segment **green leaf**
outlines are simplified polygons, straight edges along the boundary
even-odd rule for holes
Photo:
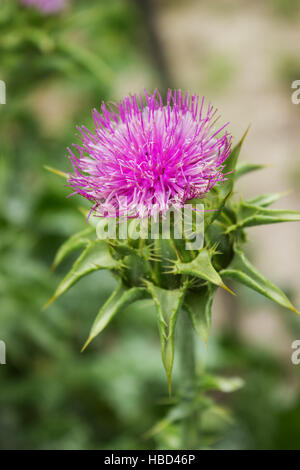
[[[166,417],[160,420],[149,430],[145,433],[144,437],[147,439],[151,438],[165,430],[167,427],[174,423],[181,421],[191,414],[194,410],[195,406],[193,408],[190,403],[182,402],[177,405],[172,407],[168,413],[167,413]]]
[[[265,207],[267,207],[275,202],[288,193],[286,192],[283,192],[279,193],[273,193],[263,194],[252,199],[247,201],[246,203],[250,205],[260,206]]]
[[[242,176],[251,172],[266,168],[266,165],[260,164],[258,164],[252,163],[243,162],[238,164],[237,165],[235,173],[235,179],[237,179]]]
[[[285,294],[275,285],[264,277],[249,261],[241,250],[234,246],[235,255],[232,264],[226,269],[221,271],[222,276],[239,282],[267,297],[280,305],[293,311],[299,313],[291,303]]]
[[[140,286],[144,285],[144,279],[151,279],[152,272],[150,264],[142,257],[136,252],[132,255],[122,257],[122,263],[124,267],[124,278],[129,285],[140,285]]]
[[[223,282],[220,276],[213,266],[211,260],[211,255],[209,250],[205,247],[198,251],[197,257],[190,262],[185,263],[178,260],[173,264],[172,271],[175,274],[191,275],[212,283],[213,284],[223,288],[231,293],[232,293]]]
[[[137,300],[148,297],[147,289],[139,287],[128,288],[120,281],[116,289],[105,303],[101,308],[92,326],[88,339],[81,350],[84,351],[89,344],[98,334],[102,332],[107,325],[118,312],[125,309],[129,304],[134,302]]]
[[[249,130],[249,127],[248,127],[241,139],[231,152],[229,156],[225,161],[225,165],[222,171],[223,174],[229,173],[226,176],[227,180],[219,186],[220,194],[224,197],[229,193],[233,191],[234,182],[235,178],[235,171],[237,163],[241,148]]]
[[[228,199],[230,198],[231,194],[231,192],[230,192],[220,201],[218,201],[218,206],[212,210],[210,208],[206,215],[205,220],[205,227],[207,227],[211,225],[214,221],[218,219],[222,212]]]
[[[161,343],[162,359],[167,375],[170,395],[171,393],[171,379],[174,357],[174,340],[175,326],[178,312],[183,300],[184,295],[187,285],[185,284],[181,289],[167,290],[156,286],[149,282],[146,283],[147,288],[153,299],[156,306],[158,317],[158,323]]]
[[[201,380],[200,385],[202,389],[207,390],[216,390],[220,391],[224,393],[231,393],[238,390],[244,386],[244,380],[239,377],[227,377],[205,374],[207,375],[201,376]]]
[[[233,255],[232,243],[231,236],[225,233],[226,227],[217,220],[207,228],[205,235],[207,244],[208,246],[217,247],[217,251],[214,253],[212,258],[214,267],[218,272],[228,266],[232,259]]]
[[[211,321],[211,309],[213,298],[216,288],[216,287],[208,283],[208,286],[204,286],[196,291],[189,291],[185,299],[184,305],[186,308],[189,314],[195,330],[196,332],[205,343],[207,343],[210,329]]]
[[[65,242],[61,245],[55,257],[52,267],[52,269],[55,269],[69,253],[83,247],[86,247],[89,243],[89,238],[86,238],[95,230],[91,227],[89,227],[84,230],[72,236]]]
[[[121,269],[121,262],[113,258],[110,253],[109,248],[106,242],[102,240],[97,240],[95,241],[90,241],[87,247],[75,262],[67,275],[66,275],[57,288],[53,296],[43,308],[46,308],[56,299],[64,293],[82,277],[94,271],[102,269]]]
[[[227,229],[226,234],[236,230],[240,228],[260,225],[277,223],[295,221],[300,221],[300,213],[296,211],[286,210],[268,209],[264,207],[259,206],[250,204],[242,201],[237,208],[236,215],[237,213],[237,223],[232,225]]]

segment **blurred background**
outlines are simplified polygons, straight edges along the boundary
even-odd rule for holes
[[[155,313],[150,303],[137,303],[118,316],[84,353],[79,354],[95,315],[113,289],[115,281],[107,272],[97,272],[82,280],[47,310],[40,311],[73,260],[68,258],[54,274],[50,269],[56,249],[67,237],[85,227],[85,221],[77,207],[84,202],[77,198],[66,199],[69,192],[61,178],[45,171],[44,164],[70,171],[65,148],[76,141],[76,124],[91,125],[91,110],[105,100],[117,100],[127,94],[157,87],[164,93],[169,86],[206,96],[218,109],[224,121],[229,121],[235,143],[251,122],[251,127],[240,160],[266,164],[267,168],[240,180],[238,189],[246,198],[262,193],[292,190],[275,206],[299,210],[300,159],[300,107],[291,103],[291,82],[300,78],[300,0],[184,0],[70,0],[63,11],[49,16],[21,5],[18,0],[0,0],[0,79],[7,83],[6,105],[0,105],[0,336],[7,346],[7,365],[0,365],[0,449],[173,449],[179,444],[176,419],[167,419],[163,431],[146,433],[168,413],[167,386],[161,360]],[[199,343],[198,368],[218,374],[240,376],[246,385],[232,394],[213,393],[216,404],[203,418],[203,445],[211,448],[232,449],[300,449],[300,367],[291,363],[291,342],[300,338],[300,320],[296,315],[245,289],[234,286],[239,295],[235,300],[219,291],[214,304],[212,332],[207,349]],[[288,294],[300,308],[299,246],[300,224],[292,223],[253,228],[248,231],[249,255],[258,268]],[[175,360],[174,390],[179,381]]]

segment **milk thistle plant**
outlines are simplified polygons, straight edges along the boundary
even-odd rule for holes
[[[196,377],[194,342],[195,333],[207,344],[211,321],[211,311],[214,295],[218,287],[228,290],[226,295],[234,295],[225,283],[232,280],[245,285],[286,308],[298,313],[286,295],[254,267],[243,252],[246,239],[245,229],[252,226],[300,220],[300,214],[294,211],[269,209],[270,205],[280,198],[280,193],[264,194],[249,200],[233,199],[235,182],[240,176],[263,168],[260,164],[237,164],[244,137],[232,149],[232,138],[227,129],[228,124],[217,126],[217,111],[198,96],[169,90],[164,104],[159,93],[128,96],[117,105],[101,105],[101,112],[93,110],[94,128],[91,132],[85,127],[79,127],[81,143],[74,145],[74,150],[68,149],[74,172],[67,174],[59,173],[66,177],[74,195],[78,194],[91,201],[91,211],[86,213],[88,225],[81,232],[74,235],[61,246],[54,260],[54,268],[72,251],[82,248],[82,252],[60,284],[47,305],[60,296],[84,276],[94,271],[109,269],[119,281],[116,289],[98,312],[83,349],[128,305],[140,299],[152,299],[156,307],[162,358],[171,394],[171,379],[174,357],[174,342],[175,328],[180,338],[179,343],[182,373],[181,390],[182,401],[176,419],[183,421],[182,448],[199,448],[198,424],[198,412],[203,403],[199,398],[205,387]],[[184,217],[175,218],[175,214],[181,214],[187,206],[192,209],[192,235],[202,232],[203,240],[201,246],[194,247],[190,234],[183,233],[182,237],[174,235]],[[170,219],[170,237],[163,237],[163,231],[157,231],[155,237],[148,226],[143,232],[143,223],[153,218],[160,229],[171,208],[174,213]],[[104,234],[103,230],[112,220],[117,222],[115,231]],[[204,208],[204,220],[198,221],[199,204]],[[127,231],[124,238],[123,228],[125,223]]]

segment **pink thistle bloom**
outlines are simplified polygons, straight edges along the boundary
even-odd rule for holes
[[[51,14],[56,13],[63,9],[64,8],[66,4],[66,0],[20,0],[20,2],[24,5],[37,8],[39,11],[45,14]]]
[[[222,171],[225,161],[231,150],[231,137],[225,129],[228,123],[216,129],[216,110],[210,105],[204,107],[204,97],[200,100],[197,95],[182,94],[180,90],[169,90],[165,106],[160,95],[156,89],[152,95],[145,92],[145,101],[143,105],[142,97],[135,95],[127,97],[118,104],[108,105],[102,104],[100,114],[95,108],[93,115],[95,129],[91,132],[84,126],[78,128],[83,145],[73,145],[78,150],[76,155],[68,148],[74,170],[69,179],[69,185],[75,189],[74,194],[79,194],[94,202],[92,209],[98,216],[113,217],[125,215],[131,217],[147,217],[165,213],[171,206],[181,208],[188,200],[203,196],[216,184],[226,179]]]

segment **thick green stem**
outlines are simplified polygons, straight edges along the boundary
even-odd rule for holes
[[[196,389],[196,375],[195,352],[194,333],[191,321],[186,311],[182,310],[180,315],[181,319],[181,326],[180,351],[181,355],[180,359],[182,392],[182,397],[183,403],[189,411],[188,415],[184,419],[182,423],[182,437],[181,448],[190,450],[193,449],[199,449],[198,413],[194,408],[193,403],[195,399]]]

